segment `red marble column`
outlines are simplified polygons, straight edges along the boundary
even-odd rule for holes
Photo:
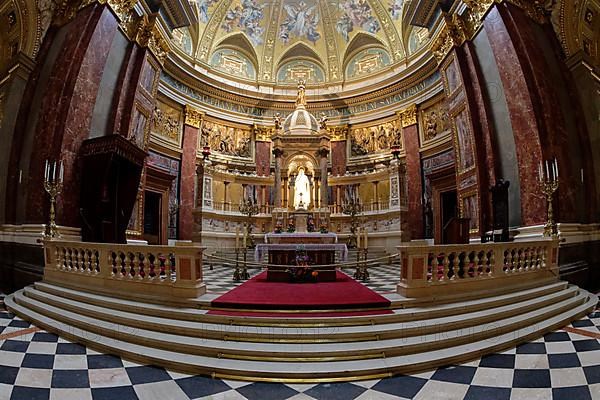
[[[266,141],[256,141],[255,148],[256,170],[258,176],[270,176],[270,163],[271,149],[270,142]]]
[[[186,123],[184,126],[183,136],[181,164],[180,193],[179,226],[179,239],[184,240],[191,240],[192,238],[194,227],[193,210],[195,206],[195,200],[194,196],[196,177],[196,158],[199,128]]]
[[[490,124],[491,116],[487,102],[481,89],[485,84],[481,72],[480,66],[472,44],[469,40],[456,50],[459,57],[465,83],[466,98],[473,120],[473,134],[477,163],[477,179],[480,202],[480,224],[483,233],[492,228],[492,216],[491,193],[489,189],[496,181],[496,169],[500,167],[496,160],[496,150],[493,132]]]
[[[408,183],[408,212],[406,213],[407,225],[410,230],[410,239],[422,239],[424,236],[423,213],[423,203],[422,205],[423,192],[421,164],[419,149],[419,142],[418,125],[415,123],[403,127],[403,132],[404,146],[406,154],[406,176]]]
[[[547,59],[537,41],[540,28],[521,10],[507,3],[492,7],[484,22],[485,31],[488,36],[500,74],[506,96],[517,152],[521,193],[521,203],[522,221],[524,225],[542,224],[546,219],[545,201],[540,201],[540,191],[537,171],[539,160],[557,157],[560,167],[561,178],[560,199],[558,210],[560,221],[573,220],[575,213],[575,193],[579,171],[573,171],[569,159],[567,139],[568,134],[561,107],[552,77],[548,72]]]
[[[59,51],[60,55],[54,64],[50,66],[50,76],[41,101],[39,116],[34,136],[35,150],[31,155],[29,173],[24,185],[27,189],[27,197],[25,217],[28,223],[45,222],[48,202],[43,187],[43,172],[45,160],[62,158],[64,162],[64,189],[58,200],[57,222],[62,225],[79,226],[78,210],[80,192],[79,188],[80,172],[75,162],[80,145],[88,137],[95,102],[106,61],[114,36],[117,32],[118,22],[107,6],[94,3],[81,11],[70,24],[62,28],[67,30],[65,38]]]
[[[333,176],[340,176],[346,173],[347,160],[346,147],[346,140],[341,140],[339,141],[331,141],[331,154],[332,166],[331,170]]]

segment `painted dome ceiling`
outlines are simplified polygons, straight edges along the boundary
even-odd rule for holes
[[[305,81],[308,85],[359,79],[390,68],[394,64],[403,62],[425,44],[428,39],[428,30],[412,27],[403,21],[403,14],[409,0],[192,0],[192,5],[198,21],[190,26],[174,30],[172,40],[182,56],[198,66],[239,79],[288,85],[296,85],[299,80]]]

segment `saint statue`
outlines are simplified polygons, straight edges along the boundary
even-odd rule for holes
[[[296,106],[306,106],[305,87],[305,82],[301,80],[301,81],[298,82],[298,93],[296,102]]]
[[[298,174],[295,180],[294,191],[294,209],[298,210],[302,209],[306,209],[311,200],[310,191],[310,185],[309,180],[304,171],[304,167],[300,167]]]

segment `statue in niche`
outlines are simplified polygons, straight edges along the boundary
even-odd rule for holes
[[[305,168],[300,166],[298,174],[295,179],[294,186],[294,201],[293,205],[295,210],[305,210],[310,202],[311,198],[310,193],[310,183],[308,178],[305,173]]]

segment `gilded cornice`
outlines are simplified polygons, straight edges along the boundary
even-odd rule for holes
[[[204,115],[204,113],[200,111],[195,108],[188,105],[186,105],[185,110],[185,124],[199,129],[201,125]]]
[[[413,125],[417,124],[417,109],[416,105],[413,104],[413,105],[399,112],[398,114],[401,121],[401,124],[403,128]]]
[[[409,88],[437,73],[437,63],[431,58],[423,65],[419,66],[415,69],[407,69],[405,78],[385,87],[351,97],[334,100],[308,101],[307,110],[323,110],[343,108],[380,99]],[[263,106],[266,100],[260,97],[254,98],[233,93],[219,88],[219,82],[215,81],[214,85],[198,80],[170,58],[165,65],[165,69],[173,78],[194,90],[220,100],[224,100],[247,107]],[[283,98],[279,99],[275,98],[270,99],[268,108],[285,113],[292,112],[295,108],[292,98]]]

